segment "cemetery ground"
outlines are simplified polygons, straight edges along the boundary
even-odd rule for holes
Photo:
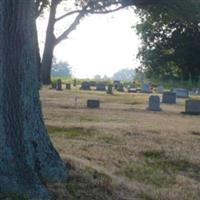
[[[64,200],[132,200],[136,199],[140,200],[187,200],[200,199],[200,116],[194,116],[181,114],[184,109],[184,99],[179,99],[176,105],[167,105],[161,104],[163,112],[155,112],[147,111],[149,94],[136,94],[115,92],[114,95],[109,95],[105,92],[89,91],[81,91],[77,88],[70,90],[57,91],[44,87],[41,92],[41,98],[43,106],[44,118],[48,131],[53,142],[58,151],[70,169],[70,177],[69,182],[61,184],[49,184],[48,186],[55,199]],[[101,103],[101,109],[86,109],[86,103],[87,99],[99,99]],[[77,104],[75,106],[75,98],[78,97]]]

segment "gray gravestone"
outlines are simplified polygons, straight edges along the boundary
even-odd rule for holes
[[[69,90],[71,89],[71,84],[69,83],[66,84],[66,89]]]
[[[119,92],[124,92],[124,88],[123,84],[122,84],[118,85],[118,86],[116,90]]]
[[[190,90],[190,95],[196,96],[195,95],[197,96],[200,95],[200,89],[198,88],[193,88],[191,92]]]
[[[83,90],[90,90],[90,83],[88,82],[83,82],[80,89]]]
[[[151,93],[152,92],[151,89],[151,85],[149,84],[143,84],[141,90],[142,93]]]
[[[99,91],[106,91],[106,84],[104,83],[99,83],[97,84],[96,85],[96,90]]]
[[[100,101],[98,100],[88,100],[87,103],[87,108],[100,108]]]
[[[107,88],[107,94],[113,94],[113,86],[112,85],[108,85]]]
[[[189,96],[189,91],[187,89],[179,88],[174,88],[173,91],[174,92],[176,93],[176,97],[183,98],[188,98]]]
[[[159,85],[156,90],[157,93],[162,94],[164,91],[164,87],[161,85]]]
[[[62,83],[61,79],[58,79],[56,82],[56,90],[61,91],[62,89]]]
[[[160,104],[160,97],[158,96],[153,96],[153,95],[149,97],[149,105],[148,110],[155,111],[161,111]]]
[[[162,98],[162,102],[168,104],[176,104],[176,93],[172,92],[164,92]]]
[[[120,86],[121,82],[117,80],[114,80],[113,84],[115,89],[116,89]]]
[[[185,106],[185,112],[189,114],[198,114],[199,116],[200,112],[200,100],[187,100]]]

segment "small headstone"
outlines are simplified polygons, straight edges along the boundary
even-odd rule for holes
[[[164,92],[162,98],[162,102],[168,104],[176,104],[176,93],[172,92]]]
[[[90,90],[90,83],[88,82],[83,82],[80,89],[83,90]]]
[[[100,101],[98,100],[88,100],[87,103],[87,108],[100,108]]]
[[[66,84],[66,89],[69,90],[71,89],[71,84],[69,83]]]
[[[161,111],[160,104],[160,97],[158,96],[153,96],[153,95],[149,97],[149,105],[148,110],[155,111]]]
[[[192,114],[200,115],[200,100],[187,100],[185,106],[185,113]]]
[[[153,91],[151,89],[151,85],[149,84],[143,84],[141,90],[142,93],[150,93]]]
[[[122,84],[118,85],[118,86],[116,90],[119,92],[124,92],[124,88],[123,84]]]
[[[190,91],[190,95],[195,96],[196,96],[200,95],[200,89],[198,88],[194,88]]]
[[[120,86],[121,82],[118,80],[114,80],[113,83],[115,89],[116,89]]]
[[[113,86],[112,85],[108,85],[107,88],[107,94],[113,94]]]
[[[99,83],[97,84],[96,85],[96,90],[99,91],[106,91],[106,87],[105,83]]]
[[[56,90],[61,91],[62,89],[62,83],[61,79],[58,79],[56,82]]]
[[[159,85],[156,90],[157,93],[162,94],[164,91],[164,87],[161,85]]]
[[[128,93],[137,93],[137,88],[129,88],[128,91]]]
[[[189,96],[189,91],[187,89],[179,88],[174,88],[173,91],[174,92],[176,93],[176,97],[183,98],[188,98]]]

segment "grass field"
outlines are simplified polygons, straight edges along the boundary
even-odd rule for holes
[[[65,184],[48,185],[56,199],[69,200],[132,200],[136,199],[147,200],[187,200],[200,199],[200,116],[190,116],[181,114],[184,109],[184,100],[178,100],[177,105],[161,105],[163,111],[157,113],[146,110],[148,98],[148,94],[140,94],[116,93],[112,95],[105,94],[104,92],[88,91],[81,91],[77,89],[58,91],[52,90],[48,88],[43,88],[41,92],[45,122],[47,126],[49,133],[58,151],[67,164],[70,169],[70,181]],[[101,102],[101,108],[92,110],[86,108],[86,103],[87,99],[99,99]],[[75,102],[75,98],[79,98],[76,106]]]

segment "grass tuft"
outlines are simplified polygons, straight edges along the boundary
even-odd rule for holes
[[[91,129],[87,129],[82,127],[72,127],[68,128],[55,126],[48,126],[47,129],[48,127],[48,132],[51,134],[60,134],[65,135],[63,136],[69,139],[83,139],[94,136],[95,134],[95,130]]]

